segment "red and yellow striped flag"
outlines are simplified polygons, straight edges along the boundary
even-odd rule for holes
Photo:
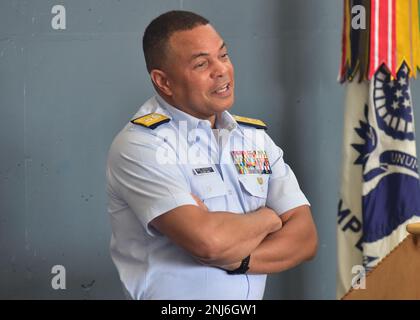
[[[420,69],[420,0],[344,0],[344,11],[342,45],[342,58],[340,72],[340,78],[342,82],[352,79],[359,70],[360,80],[366,79],[370,80],[382,65],[395,77],[401,66],[405,63],[409,69],[409,77],[416,77],[417,69]],[[365,23],[366,29],[353,29],[352,24],[355,6],[362,6],[365,11]]]

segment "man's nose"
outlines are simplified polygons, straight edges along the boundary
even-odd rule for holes
[[[217,78],[225,76],[227,72],[228,68],[227,64],[224,62],[217,60],[218,61],[214,62],[213,69],[211,75],[212,78]]]

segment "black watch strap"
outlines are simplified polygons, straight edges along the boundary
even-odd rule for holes
[[[233,270],[227,270],[227,273],[230,274],[245,274],[249,269],[250,255],[243,259],[240,265],[237,269]]]

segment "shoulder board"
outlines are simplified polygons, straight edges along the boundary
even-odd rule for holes
[[[139,125],[152,129],[154,129],[160,125],[168,122],[172,119],[164,115],[157,113],[151,113],[146,115],[145,115],[132,120],[131,119],[131,123],[138,125]]]
[[[233,118],[237,121],[237,123],[249,126],[255,127],[255,128],[267,130],[267,128],[266,124],[262,121],[258,119],[251,118],[234,115],[233,114]]]

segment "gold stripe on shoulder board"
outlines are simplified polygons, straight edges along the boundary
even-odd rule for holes
[[[266,130],[267,129],[267,125],[261,120],[257,119],[233,115],[233,118],[240,124],[251,126],[257,128]]]
[[[168,122],[172,119],[164,115],[157,113],[149,113],[151,114],[144,115],[135,119],[131,120],[131,123],[138,125],[139,125],[152,129],[154,129],[160,125]]]

